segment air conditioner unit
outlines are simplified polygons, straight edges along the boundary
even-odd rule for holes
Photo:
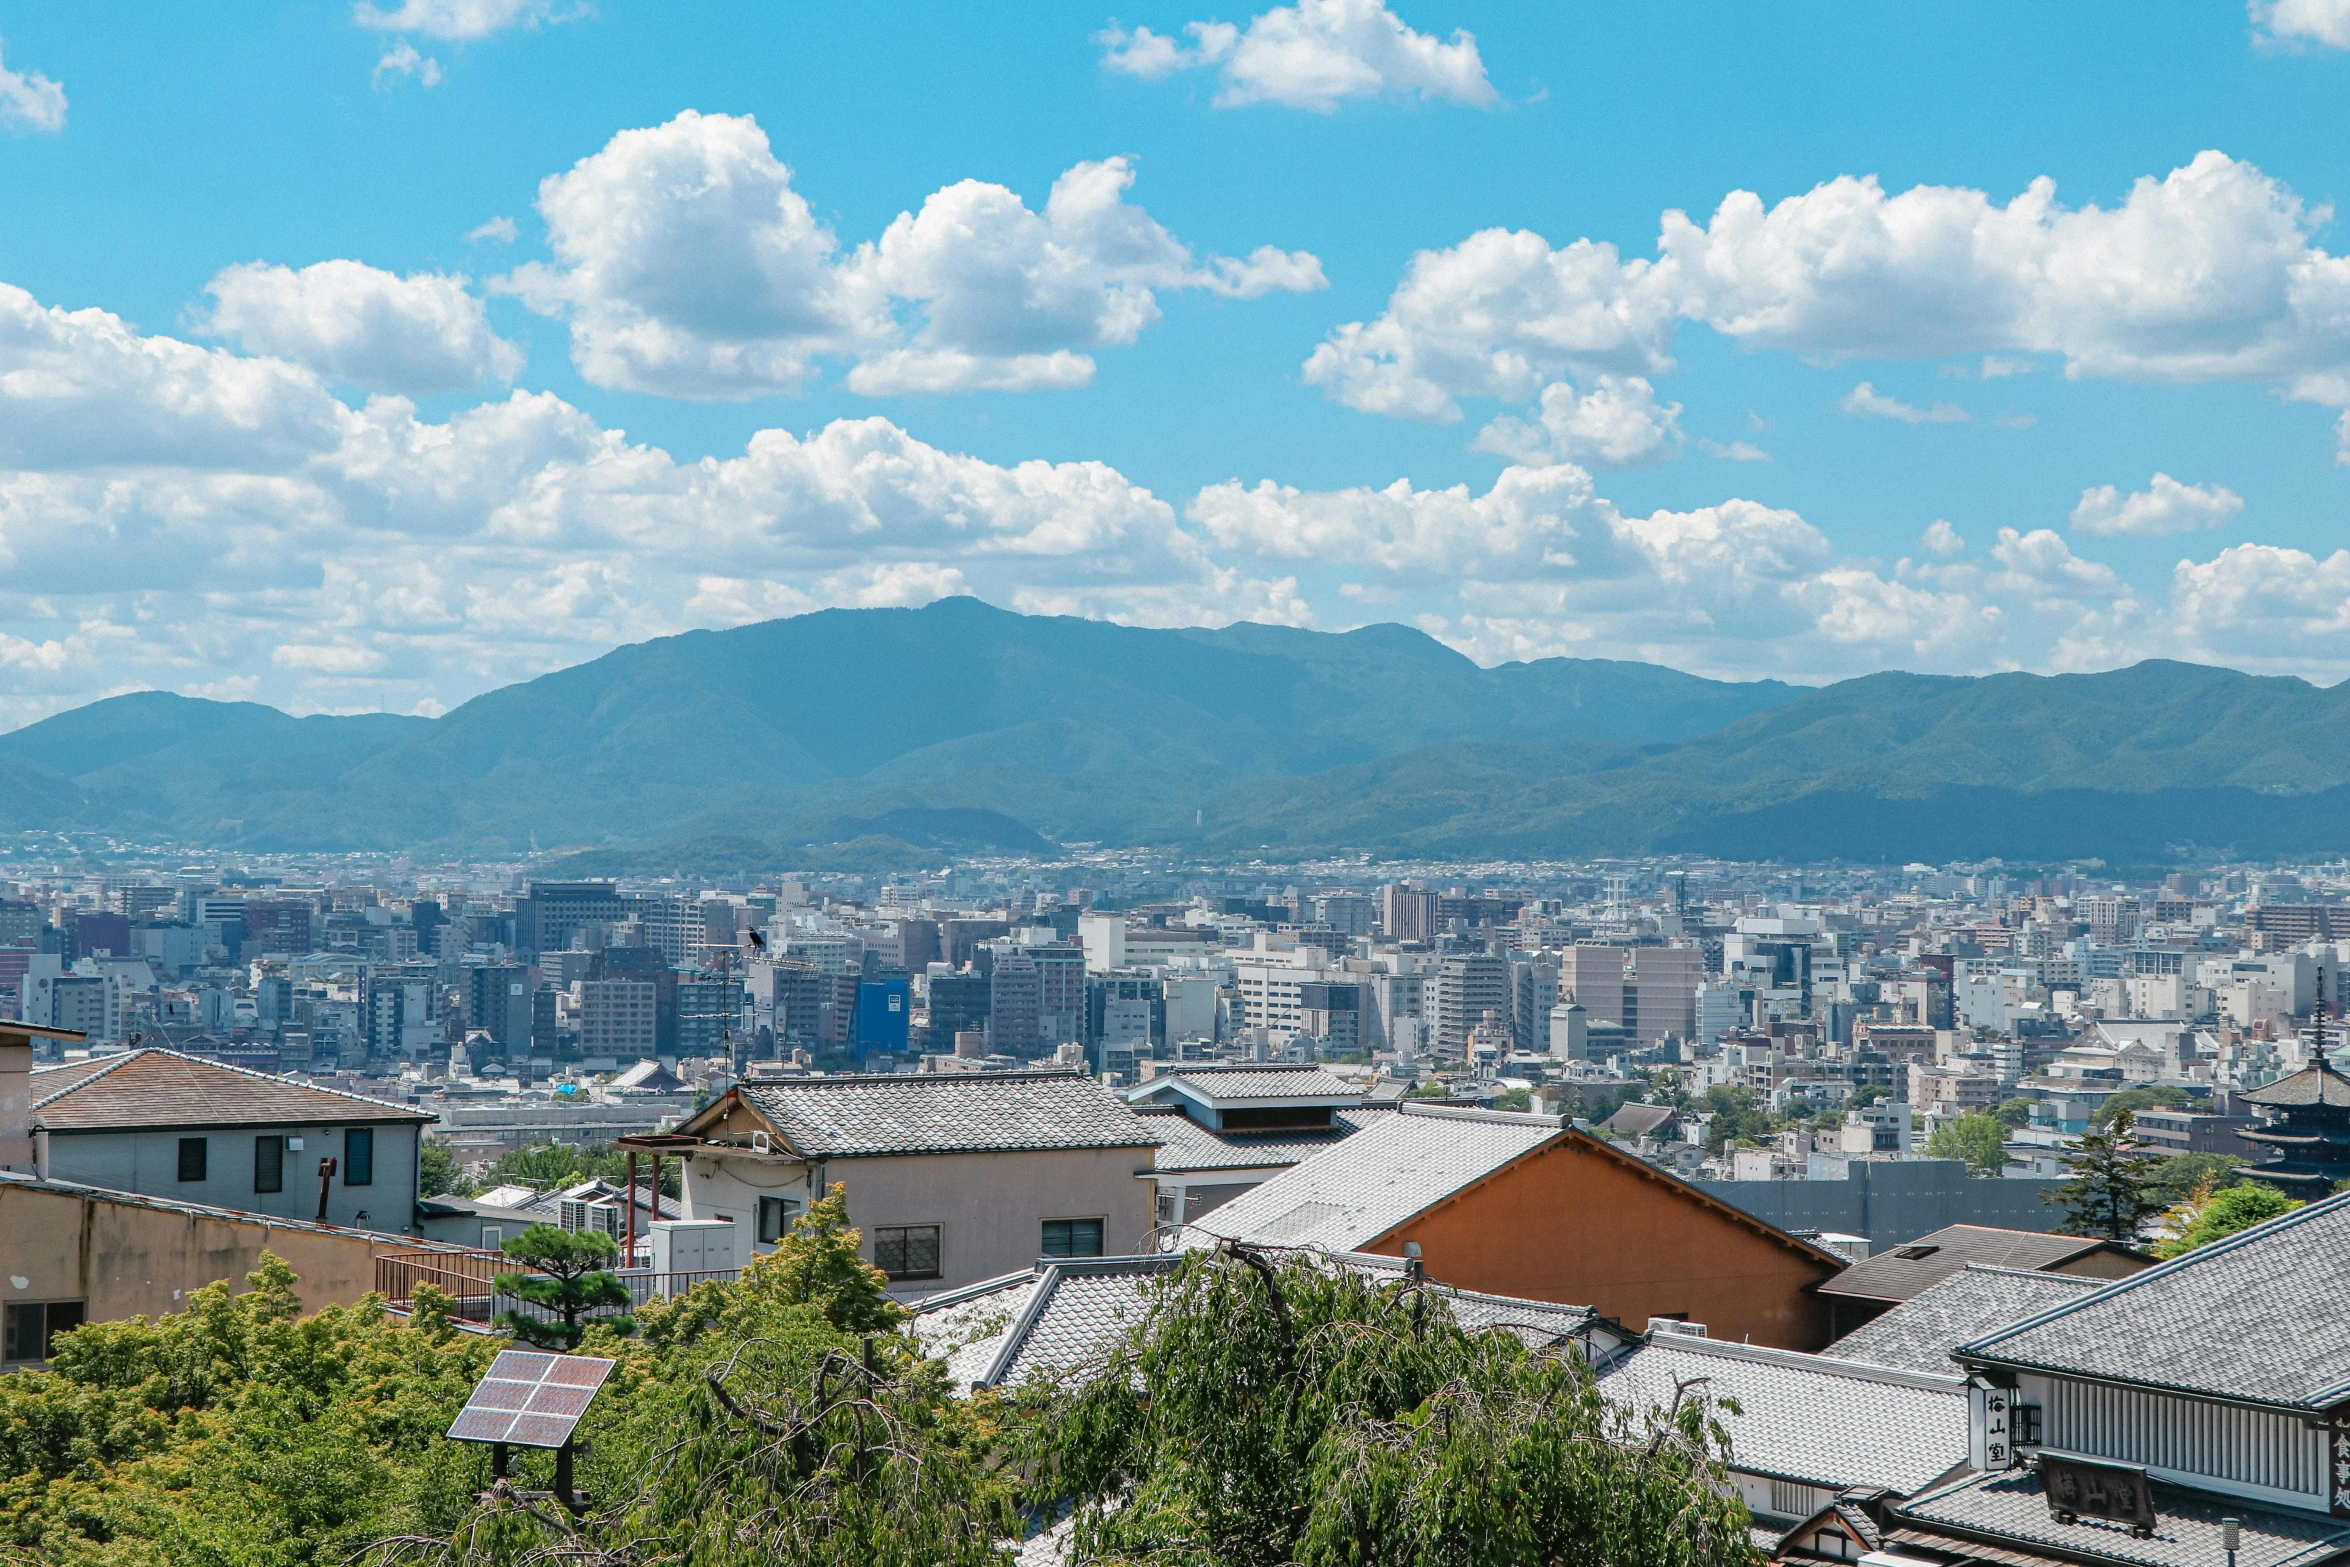
[[[753,1151],[763,1154],[772,1153],[772,1138],[766,1130],[754,1130],[751,1134],[751,1146]]]

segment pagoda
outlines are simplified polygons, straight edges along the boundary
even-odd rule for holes
[[[2329,1194],[2337,1184],[2350,1179],[2350,1078],[2330,1065],[2323,1005],[2317,1009],[2309,1065],[2289,1076],[2237,1096],[2258,1109],[2266,1119],[2261,1127],[2239,1131],[2241,1139],[2275,1148],[2280,1156],[2275,1162],[2248,1166],[2243,1173],[2270,1183],[2297,1199],[2315,1200]]]

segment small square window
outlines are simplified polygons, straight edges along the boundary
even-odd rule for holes
[[[884,1227],[875,1229],[873,1246],[874,1264],[892,1280],[940,1278],[940,1228],[936,1226]]]
[[[207,1139],[200,1137],[186,1137],[178,1140],[178,1180],[182,1182],[201,1182],[207,1178]]]
[[[373,1130],[365,1128],[354,1128],[346,1130],[343,1165],[344,1183],[348,1186],[366,1186],[372,1184]]]
[[[4,1321],[4,1343],[0,1343],[0,1360],[15,1362],[45,1361],[50,1358],[55,1338],[81,1325],[85,1315],[84,1304],[78,1300],[40,1303],[12,1303],[7,1306]]]
[[[787,1233],[799,1215],[801,1204],[795,1199],[772,1197],[760,1197],[758,1203],[756,1238],[760,1244],[773,1244],[779,1242]]]
[[[286,1139],[281,1135],[258,1136],[255,1140],[255,1157],[254,1192],[259,1193],[277,1193],[283,1191],[283,1174]]]
[[[1041,1255],[1048,1258],[1063,1257],[1097,1257],[1102,1255],[1102,1219],[1049,1220],[1043,1222]]]

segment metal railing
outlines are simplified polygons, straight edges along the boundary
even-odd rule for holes
[[[537,1272],[501,1254],[483,1251],[438,1250],[381,1254],[375,1260],[375,1289],[393,1308],[411,1310],[416,1289],[427,1284],[449,1298],[451,1317],[489,1325],[509,1310],[547,1321],[558,1320],[561,1313],[497,1289],[499,1275]],[[714,1280],[732,1282],[740,1276],[740,1268],[659,1273],[646,1269],[613,1270],[629,1295],[628,1305],[592,1308],[581,1315],[588,1319],[619,1314],[686,1292],[698,1284]]]

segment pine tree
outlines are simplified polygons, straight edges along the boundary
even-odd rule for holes
[[[566,1351],[577,1346],[585,1331],[581,1313],[594,1309],[630,1305],[627,1290],[610,1268],[619,1250],[610,1236],[594,1231],[569,1231],[540,1222],[503,1244],[503,1253],[534,1268],[534,1273],[511,1272],[497,1275],[494,1288],[521,1301],[560,1313],[557,1322],[514,1308],[500,1314],[498,1321],[519,1339],[541,1348]],[[623,1333],[632,1325],[626,1316],[603,1319]]]
[[[2117,1112],[2103,1129],[2091,1129],[2064,1162],[2073,1179],[2044,1196],[2044,1201],[2061,1206],[2067,1214],[2059,1233],[2098,1237],[2125,1244],[2134,1244],[2144,1223],[2162,1210],[2163,1203],[2149,1191],[2147,1162],[2134,1141],[2134,1112],[2126,1108]]]

